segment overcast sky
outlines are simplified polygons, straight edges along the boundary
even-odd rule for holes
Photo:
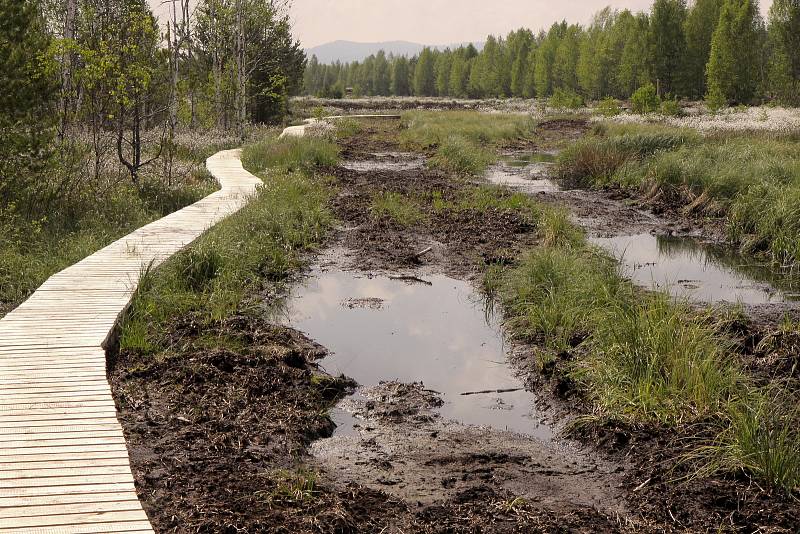
[[[294,4],[292,10],[295,34],[307,48],[335,40],[349,40],[361,42],[404,40],[426,44],[446,44],[484,40],[488,34],[503,35],[514,29],[525,27],[535,30],[549,27],[553,22],[565,19],[570,22],[588,23],[595,12],[609,5],[621,9],[628,8],[635,11],[648,10],[654,0],[293,0]],[[766,12],[772,0],[762,0],[762,12]]]
[[[295,35],[307,48],[335,40],[348,40],[360,42],[403,40],[433,45],[486,40],[488,34],[504,35],[512,30],[524,27],[537,31],[548,27],[554,22],[565,19],[570,22],[588,23],[594,13],[609,5],[617,9],[648,10],[654,0],[293,0],[292,13]],[[165,0],[148,0],[157,11],[163,13],[163,8],[158,8]],[[762,11],[765,15],[773,0],[761,0]]]

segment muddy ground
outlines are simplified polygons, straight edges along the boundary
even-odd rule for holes
[[[583,427],[570,441],[542,442],[525,436],[442,421],[436,410],[442,399],[422,384],[382,383],[344,401],[360,422],[354,433],[329,439],[334,429],[326,411],[352,391],[354,383],[320,371],[327,350],[292,329],[245,315],[201,330],[190,316],[174,323],[170,334],[182,342],[157,361],[124,351],[113,360],[110,374],[140,496],[157,532],[697,532],[733,530],[745,532],[794,532],[800,524],[797,502],[768,495],[743,476],[679,481],[691,466],[674,467],[687,448],[686,436],[649,429],[600,426]],[[420,167],[397,155],[396,124],[371,124],[357,138],[342,140],[345,160],[362,164],[328,169],[337,190],[332,206],[341,224],[328,244],[351,251],[337,261],[342,268],[413,276],[422,269],[475,280],[486,264],[509,261],[539,241],[533,223],[521,213],[503,210],[433,210],[429,200],[434,193],[454,202],[475,184]],[[574,193],[543,199],[567,205],[599,232],[609,224],[670,225],[683,232],[686,222],[663,220],[609,194]],[[549,368],[542,375],[531,362],[536,347],[516,346],[513,359],[541,398],[542,410],[567,420],[587,409],[575,387]],[[374,193],[393,191],[419,200],[425,221],[410,226],[370,215],[369,206]],[[585,129],[583,122],[559,121],[544,125],[534,140],[519,140],[505,149],[552,148],[578,137]],[[787,364],[794,341],[781,339],[776,350],[753,357],[777,373]],[[208,348],[209,334],[221,340],[218,347]],[[369,161],[385,163],[371,170]],[[354,307],[380,304],[352,302]],[[386,167],[387,159],[400,165]]]

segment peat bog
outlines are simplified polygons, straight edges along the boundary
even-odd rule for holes
[[[481,291],[486,269],[514,267],[526,250],[576,238],[557,216],[542,230],[551,210],[567,209],[590,236],[616,231],[684,228],[689,223],[648,213],[615,193],[547,190],[528,196],[488,185],[482,177],[455,175],[425,166],[426,157],[408,154],[398,138],[404,123],[368,120],[354,134],[340,138],[342,164],[313,168],[312,177],[329,190],[328,208],[336,223],[310,252],[298,250],[307,271],[292,270],[249,287],[239,311],[219,320],[185,313],[168,320],[162,334],[167,340],[155,354],[122,348],[110,371],[140,494],[157,532],[598,532],[703,531],[726,524],[739,529],[759,525],[789,533],[798,523],[796,500],[762,490],[744,473],[689,478],[696,465],[684,461],[695,440],[712,436],[657,425],[581,419],[593,409],[585,391],[566,371],[578,347],[558,353],[549,365],[540,366],[542,345],[501,328],[502,309],[486,310]],[[775,323],[756,326],[744,317],[731,327],[748,371],[765,383],[791,373],[793,337],[777,333]],[[483,339],[472,351],[477,364],[491,363],[485,379],[497,391],[462,397],[457,373],[447,377],[459,348],[436,345],[468,328],[467,343]],[[529,138],[499,142],[496,150],[506,154],[548,152],[574,141],[587,127],[581,122],[559,120],[539,125]],[[544,179],[538,168],[501,160],[501,166]],[[569,438],[550,435],[576,419],[586,423],[568,426]]]

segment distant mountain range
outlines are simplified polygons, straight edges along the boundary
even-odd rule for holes
[[[309,59],[315,55],[319,62],[327,64],[338,61],[343,62],[361,61],[371,55],[383,50],[388,54],[412,56],[421,52],[426,45],[405,41],[393,41],[369,43],[362,43],[350,41],[339,40],[306,49],[306,53]],[[453,48],[470,43],[458,43],[447,45],[434,45],[430,47],[442,50],[448,47]],[[473,43],[480,50],[484,43]]]

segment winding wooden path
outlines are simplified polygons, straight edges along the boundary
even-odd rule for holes
[[[243,169],[237,151],[222,151],[207,160],[208,169],[221,185],[221,189],[196,203],[141,228],[47,280],[28,300],[0,320],[0,534],[15,533],[82,533],[153,532],[135,491],[126,446],[107,378],[105,349],[120,316],[128,305],[145,266],[159,264],[198,237],[205,230],[241,208],[262,182]]]

